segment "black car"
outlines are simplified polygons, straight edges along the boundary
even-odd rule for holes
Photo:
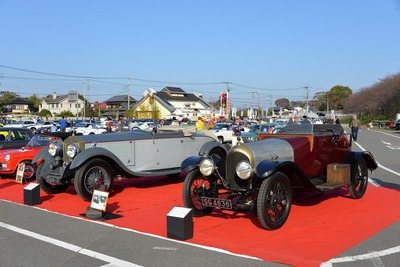
[[[34,134],[33,133],[30,129],[14,127],[0,127],[0,149],[19,148],[27,145],[29,141],[30,141]]]

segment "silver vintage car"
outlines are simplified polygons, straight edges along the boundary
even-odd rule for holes
[[[153,128],[153,131],[133,130],[133,131],[84,136],[70,136],[65,139],[58,138],[47,147],[41,150],[32,161],[38,165],[36,178],[41,187],[46,193],[53,194],[64,192],[70,185],[74,185],[76,191],[80,197],[86,201],[90,201],[94,190],[99,188],[110,191],[112,187],[114,178],[117,176],[130,178],[135,177],[165,175],[176,175],[181,173],[181,162],[191,156],[197,155],[202,156],[212,155],[221,158],[225,158],[228,148],[220,142],[206,130],[198,131],[192,131],[187,127],[174,127]]]

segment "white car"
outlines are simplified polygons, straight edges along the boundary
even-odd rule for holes
[[[90,125],[80,132],[83,135],[87,135],[100,134],[107,133],[107,129],[106,128],[98,127],[91,125]]]
[[[4,127],[10,127],[23,128],[21,127],[29,128],[29,126],[35,125],[35,122],[33,121],[27,120],[23,120],[25,121],[18,121],[14,123],[4,125],[6,126]]]
[[[216,136],[221,143],[225,143],[232,142],[232,127],[231,123],[216,123],[213,128],[208,131],[212,132]]]

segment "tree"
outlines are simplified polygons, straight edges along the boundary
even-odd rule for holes
[[[279,98],[281,99],[277,99],[275,102],[276,107],[281,108],[288,108],[290,107],[290,103],[288,99],[286,98]]]
[[[43,117],[52,117],[52,113],[47,109],[43,109],[39,112],[38,116]]]
[[[347,86],[335,85],[337,86],[332,87],[328,94],[329,104],[330,109],[341,110],[343,109],[344,105],[345,102],[352,93],[352,90]]]
[[[42,100],[42,98],[40,98],[35,94],[31,96],[24,99],[26,100],[33,103],[34,109],[36,113],[39,109],[40,104]]]
[[[74,117],[74,115],[71,111],[65,110],[61,112],[59,112],[61,113],[56,115],[60,116],[69,117]]]
[[[0,91],[0,103],[1,107],[4,103],[7,103],[19,98],[21,97],[17,94],[13,92],[5,91]]]

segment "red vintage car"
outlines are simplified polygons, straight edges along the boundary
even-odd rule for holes
[[[270,230],[278,229],[284,225],[290,213],[294,193],[305,191],[317,191],[321,192],[330,191],[340,187],[347,187],[351,198],[360,199],[366,191],[368,183],[368,170],[373,171],[379,166],[369,151],[351,151],[352,138],[350,134],[345,133],[341,125],[331,124],[320,125],[306,124],[301,125],[292,124],[282,128],[278,134],[259,134],[259,141],[240,144],[232,148],[224,159],[207,156],[201,157],[191,157],[182,162],[181,170],[188,173],[184,182],[182,193],[184,205],[192,209],[195,216],[209,215],[215,207],[243,211],[256,211],[260,222],[263,227]]]
[[[40,136],[33,136],[26,146],[16,149],[6,149],[0,150],[0,161],[1,165],[0,170],[0,177],[9,176],[15,176],[17,171],[18,166],[21,162],[25,164],[24,174],[24,178],[27,180],[35,179],[36,165],[31,163],[32,160],[41,149],[46,146],[50,143],[50,137]]]

